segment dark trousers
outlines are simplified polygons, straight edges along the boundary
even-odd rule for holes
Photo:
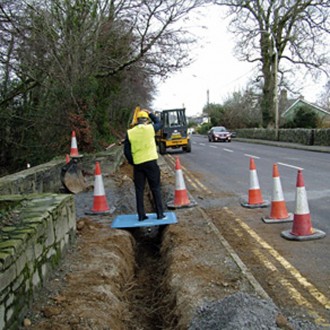
[[[134,165],[134,180],[136,195],[136,199],[137,211],[139,219],[143,219],[146,215],[144,207],[144,191],[146,179],[147,179],[150,189],[152,193],[156,211],[158,217],[163,214],[163,209],[161,193],[160,184],[160,170],[156,160],[151,161],[136,165]]]

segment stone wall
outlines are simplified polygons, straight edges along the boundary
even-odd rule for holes
[[[32,167],[23,171],[2,177],[0,179],[0,195],[23,194],[37,193],[52,192],[58,192],[62,185],[60,179],[61,168],[65,165],[65,159],[61,160],[55,160],[38,166]]]
[[[73,194],[57,194],[64,189],[61,180],[61,172],[66,159],[57,159],[45,164],[33,167],[17,173],[0,178],[0,330],[16,330],[22,322],[24,315],[29,307],[35,291],[45,283],[48,276],[56,267],[68,247],[75,241],[76,227],[76,207]],[[93,181],[95,161],[101,164],[103,176],[114,173],[123,160],[122,146],[114,146],[103,153],[84,156],[79,160],[80,166],[85,177],[86,181]]]
[[[58,263],[68,246],[74,241],[76,228],[76,219],[73,195],[45,194],[24,196],[20,195],[0,196],[0,203],[2,211],[0,249],[0,329],[17,329],[30,303],[36,288],[42,286],[48,275]]]

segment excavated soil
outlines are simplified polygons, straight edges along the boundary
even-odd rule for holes
[[[76,195],[77,215],[77,242],[67,253],[61,264],[37,295],[34,302],[26,316],[21,328],[63,330],[75,329],[79,330],[92,329],[136,330],[177,329],[317,329],[312,323],[288,320],[244,267],[234,255],[220,234],[218,228],[225,232],[231,229],[224,224],[231,217],[223,208],[206,210],[197,207],[175,210],[178,220],[177,224],[167,226],[143,227],[132,230],[112,229],[111,224],[116,215],[135,213],[135,198],[132,179],[132,168],[124,163],[116,174],[103,177],[108,203],[116,210],[110,215],[85,216],[84,210],[92,205],[93,191],[91,184],[88,191]],[[163,195],[164,201],[169,201],[173,198],[175,178],[173,171],[164,161],[161,165]],[[243,239],[229,242],[241,250],[248,249],[250,242]],[[149,192],[146,192],[146,210],[152,212]],[[269,275],[265,270],[259,269],[260,277]],[[279,299],[285,301],[286,297],[283,293]],[[244,261],[252,262],[248,257]]]

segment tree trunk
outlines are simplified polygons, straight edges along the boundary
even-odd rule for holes
[[[275,63],[275,56],[274,52],[272,48],[272,43],[270,39],[268,34],[264,34],[264,36],[262,35],[260,43],[261,47],[263,60],[262,71],[264,79],[263,92],[263,97],[261,102],[262,120],[262,126],[265,128],[274,127],[275,117],[275,98],[277,91],[275,91],[275,77],[277,76],[274,70],[277,70]]]

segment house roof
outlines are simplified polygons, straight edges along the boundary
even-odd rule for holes
[[[299,98],[291,104],[281,115],[281,117],[286,117],[286,115],[292,111],[292,110],[296,108],[299,103],[302,103],[306,105],[315,109],[315,110],[320,112],[324,114],[325,115],[329,115],[330,117],[330,112],[327,111],[321,107],[315,104],[313,104],[304,100],[304,99]]]

